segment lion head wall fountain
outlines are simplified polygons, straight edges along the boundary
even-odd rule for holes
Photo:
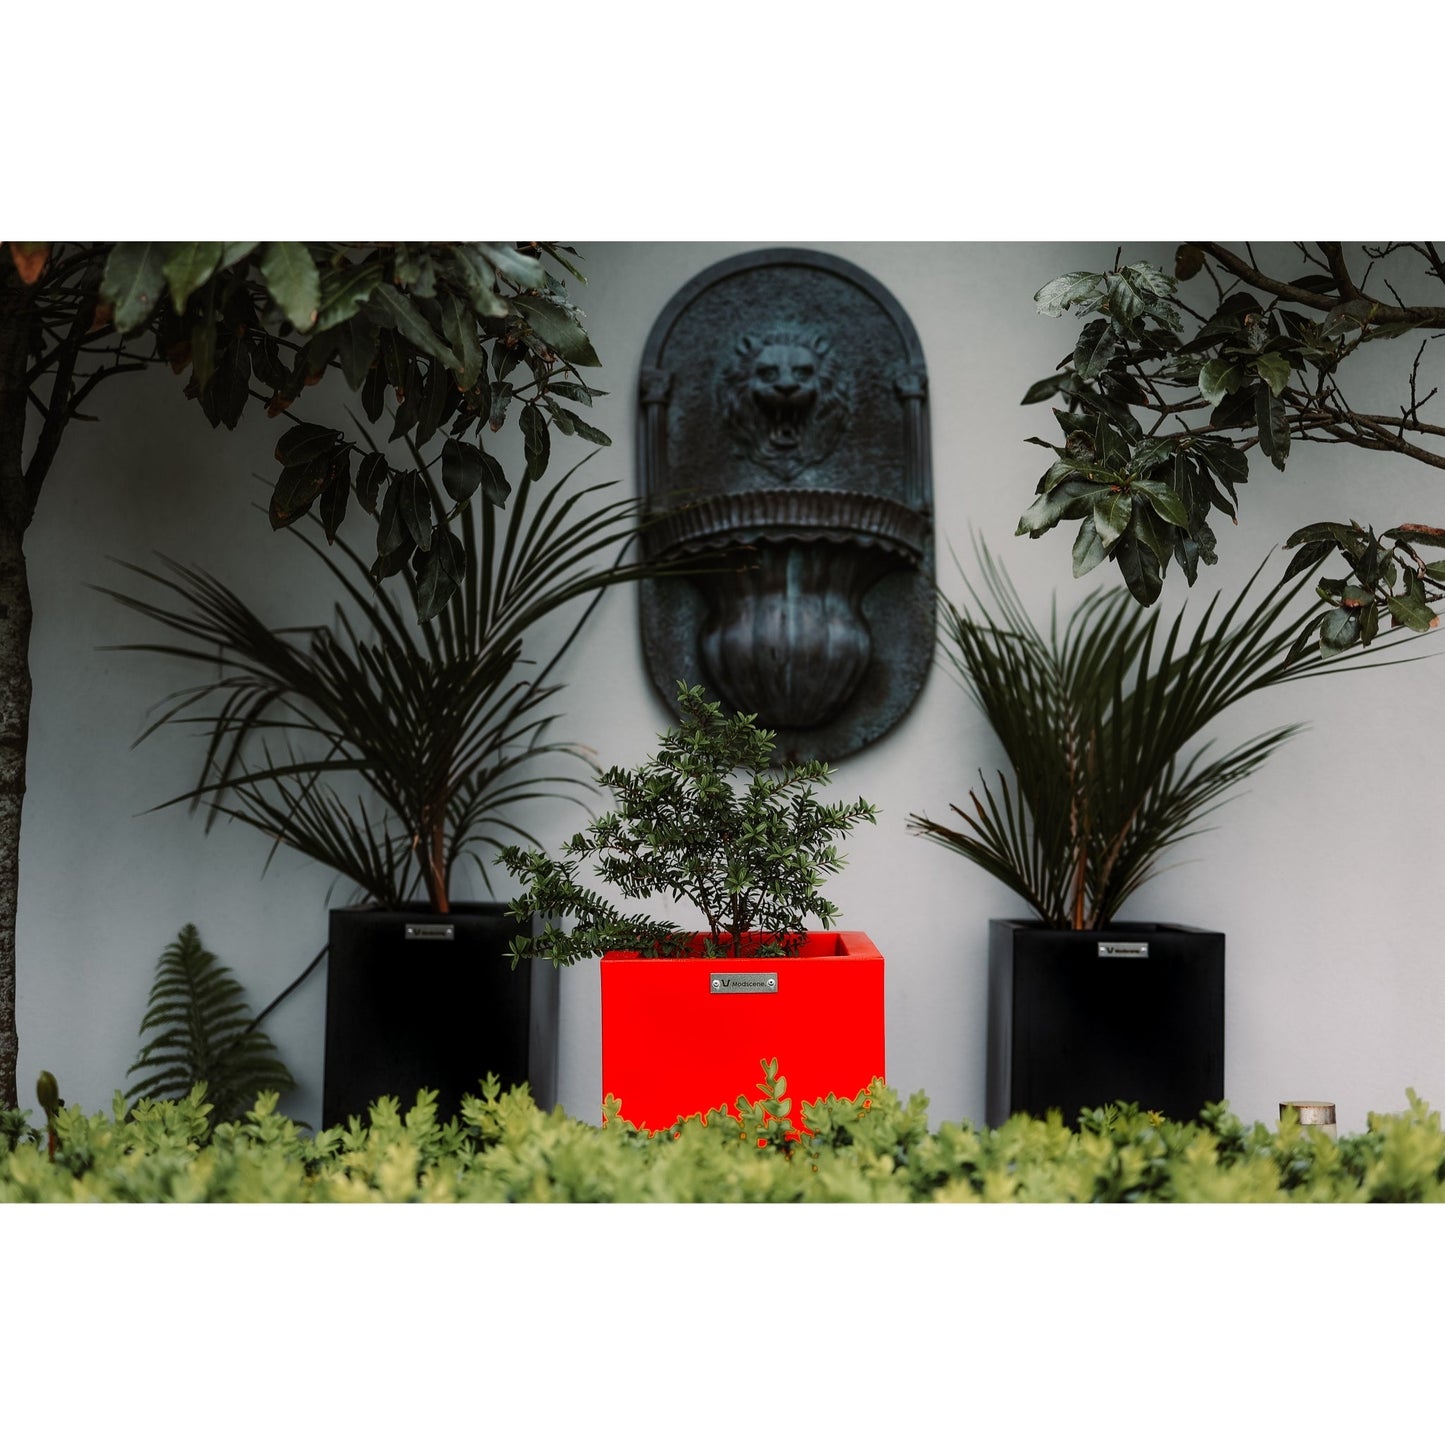
[[[838,759],[875,741],[908,711],[928,674],[934,644],[933,525],[925,369],[917,333],[897,301],[873,278],[850,262],[818,252],[778,248],[738,255],[699,274],[663,309],[648,338],[640,378],[640,451],[647,502],[658,514],[683,504],[650,535],[651,556],[696,558],[698,573],[647,582],[641,591],[642,640],[654,686],[671,703],[678,679],[703,682],[725,703],[777,731],[780,757]]]

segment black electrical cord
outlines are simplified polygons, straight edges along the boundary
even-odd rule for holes
[[[293,992],[304,982],[326,955],[330,944],[323,946],[297,978],[292,981],[284,990],[254,1017],[244,1032],[250,1033]]]

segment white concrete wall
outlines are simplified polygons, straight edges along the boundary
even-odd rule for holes
[[[96,650],[137,637],[140,621],[87,587],[123,578],[107,556],[143,562],[153,549],[208,568],[259,599],[277,623],[323,618],[331,596],[305,551],[254,512],[277,427],[253,416],[233,436],[213,434],[173,377],[163,373],[115,381],[97,396],[98,426],[72,429],[28,540],[37,615],[32,651],[35,694],[21,872],[19,1012],[22,1094],[41,1067],[54,1071],[68,1099],[96,1109],[124,1082],[156,957],[186,920],[242,976],[257,1007],[282,988],[325,940],[328,876],[283,852],[262,876],[266,842],[238,824],[209,835],[182,809],[146,812],[191,783],[200,744],[176,731],[130,751],[153,703],[192,677],[153,658]],[[1432,742],[1445,690],[1445,663],[1434,657],[1408,668],[1316,681],[1256,699],[1227,722],[1222,744],[1286,720],[1312,722],[1131,906],[1126,915],[1218,927],[1228,934],[1226,1093],[1243,1117],[1270,1119],[1284,1097],[1335,1099],[1343,1128],[1363,1128],[1366,1111],[1402,1108],[1406,1086],[1445,1103],[1445,983],[1435,943],[1433,874],[1443,832]],[[890,736],[839,766],[839,790],[880,804],[880,823],[853,835],[850,865],[834,887],[844,926],[868,930],[887,955],[890,1083],[929,1095],[933,1120],[983,1117],[986,919],[1022,911],[1006,890],[956,857],[905,833],[909,812],[942,813],[999,754],[961,689],[940,670]],[[1004,558],[1025,598],[1041,609],[1056,588],[1066,607],[1092,583],[1071,582],[1067,529],[1038,542],[1012,535],[1045,456],[1023,438],[1053,432],[1046,409],[1021,410],[1018,398],[1072,345],[1073,323],[1037,317],[1031,294],[1060,271],[1109,265],[1114,244],[820,244],[874,273],[912,315],[928,359],[940,569],[949,576],[948,544],[967,556],[971,528]],[[1197,594],[1239,585],[1273,543],[1316,516],[1439,520],[1439,491],[1430,472],[1346,448],[1298,448],[1284,477],[1256,464],[1239,531],[1222,526],[1223,563],[1204,573]],[[633,413],[636,372],[649,326],[676,289],[713,260],[769,242],[581,245],[590,282],[579,297],[604,364],[596,419],[616,440],[590,475],[634,478]],[[633,595],[607,598],[569,669],[569,735],[596,745],[604,762],[638,762],[668,718],[644,674]],[[596,966],[563,977],[562,1103],[583,1119],[600,1112]],[[283,1105],[302,1118],[319,1118],[324,979],[319,970],[267,1023],[301,1086]],[[578,818],[556,810],[538,816],[554,841]],[[1168,263],[1169,247],[1125,245],[1125,255]],[[1173,571],[1163,606],[1177,607],[1185,589]],[[1409,363],[1398,348],[1384,358],[1393,375]]]

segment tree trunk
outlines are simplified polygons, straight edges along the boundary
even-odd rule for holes
[[[31,697],[28,653],[32,612],[22,540],[34,508],[24,474],[23,446],[26,400],[25,380],[30,309],[28,290],[12,275],[0,281],[0,1106],[17,1107],[18,1034],[16,1024],[16,928],[21,810],[26,778],[26,755]]]

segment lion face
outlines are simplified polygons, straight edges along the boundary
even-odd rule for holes
[[[749,382],[749,390],[754,404],[767,420],[771,445],[783,450],[795,449],[800,443],[807,420],[818,399],[818,360],[810,348],[798,344],[774,343],[765,346],[754,355]]]
[[[846,393],[832,363],[827,339],[781,331],[759,340],[743,336],[719,380],[724,413],[744,453],[786,480],[832,451],[847,424],[849,409]]]

